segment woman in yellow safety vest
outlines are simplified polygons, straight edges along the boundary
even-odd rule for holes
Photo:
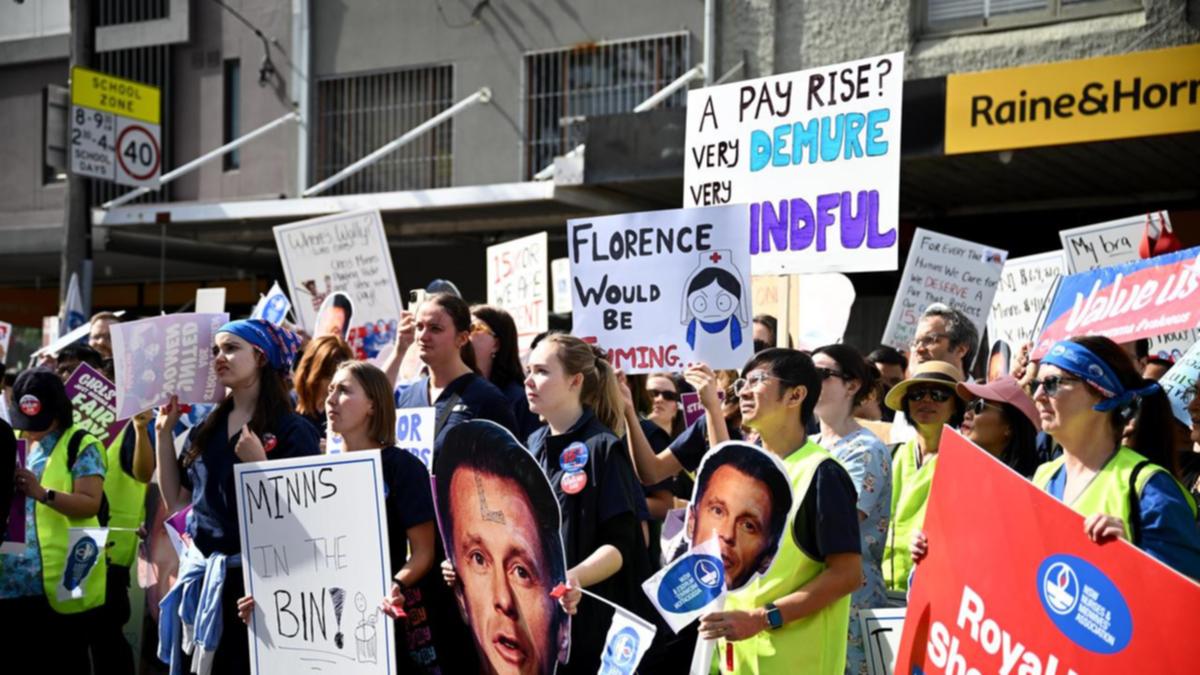
[[[1087,535],[1097,543],[1122,537],[1169,566],[1194,579],[1200,579],[1200,535],[1195,522],[1196,506],[1188,492],[1174,479],[1172,471],[1176,458],[1172,448],[1140,442],[1140,433],[1169,428],[1172,413],[1166,395],[1155,381],[1143,379],[1121,346],[1105,337],[1085,336],[1056,343],[1039,363],[1039,379],[1034,381],[1034,397],[1044,430],[1064,449],[1061,457],[1040,466],[1032,482],[1086,517],[1084,524]],[[1138,448],[1137,452],[1121,444],[1122,432],[1131,420],[1138,430],[1130,443]]]
[[[104,604],[106,573],[103,536],[97,530],[105,473],[103,449],[95,438],[73,424],[72,408],[61,379],[50,369],[33,369],[20,374],[13,387],[12,427],[20,431],[27,450],[25,461],[15,470],[15,488],[26,496],[24,515],[24,553],[0,555],[0,616],[5,617],[5,628],[0,633],[0,650],[13,672],[24,671],[20,663],[27,661],[56,672],[86,672],[90,669],[86,633],[95,612]]]

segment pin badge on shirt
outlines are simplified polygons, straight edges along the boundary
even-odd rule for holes
[[[560,465],[563,470],[569,473],[581,471],[587,465],[589,458],[589,452],[587,446],[581,442],[575,442],[568,445],[560,455]]]
[[[583,490],[587,483],[587,474],[581,471],[564,473],[560,482],[560,486],[564,493],[572,495],[577,494]]]

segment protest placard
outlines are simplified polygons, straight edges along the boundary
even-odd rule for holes
[[[695,392],[684,392],[680,394],[680,404],[683,410],[685,426],[689,427],[704,415],[705,412],[701,402],[699,394]]]
[[[117,394],[114,384],[106,377],[86,363],[81,363],[64,384],[66,392],[73,409],[74,423],[98,439],[105,448],[109,446],[123,427],[129,422],[127,418],[120,419],[116,416]]]
[[[86,339],[90,331],[90,324],[85,324],[66,334],[59,337],[49,343],[43,342],[41,347],[32,353],[32,358],[37,358],[44,354],[55,354],[64,347],[70,344]],[[119,310],[113,313],[116,317],[121,318],[126,314],[125,310]]]
[[[1176,331],[1189,331],[1200,325],[1200,246],[1152,258],[1074,274],[1063,278],[1048,308],[1042,329],[1031,358],[1041,358],[1054,342],[1078,335],[1102,335],[1119,342],[1128,342]]]
[[[228,314],[174,314],[124,323],[114,323],[110,327],[117,395],[116,419],[126,419],[139,412],[168,403],[174,393],[182,403],[218,402],[225,396],[224,388],[219,385],[212,366],[213,356],[211,351],[215,332],[228,321]]]
[[[923,527],[929,541],[928,554],[915,571],[895,672],[936,674],[995,673],[1186,673],[1195,670],[1195,643],[1176,638],[1200,628],[1195,609],[1200,603],[1200,586],[1120,538],[1098,545],[1085,534],[1084,518],[951,429],[944,430]]]
[[[738,368],[752,355],[749,259],[746,229],[738,225],[743,206],[725,206],[696,209],[666,210],[568,221],[568,244],[571,267],[575,334],[606,349],[610,364],[629,373],[680,370],[689,362],[703,361],[715,369]]]
[[[1152,222],[1170,224],[1169,215],[1163,210],[1070,229],[1060,230],[1059,235],[1062,242],[1067,273],[1071,274],[1139,260],[1139,244],[1148,223]]]
[[[558,258],[551,261],[552,299],[552,312],[557,314],[568,313],[572,312],[572,302],[569,263],[569,258]]]
[[[6,364],[11,341],[13,327],[11,323],[0,321],[0,364]]]
[[[225,312],[226,290],[223,286],[219,288],[198,288],[196,292],[194,308],[196,313],[220,313]]]
[[[1048,300],[1048,296],[1056,280],[1064,274],[1063,251],[1054,251],[1045,253],[1009,259],[1005,262],[999,284],[993,299],[987,322],[987,329],[991,340],[1004,342],[1012,354],[1017,353],[1021,345],[1032,341],[1036,335],[1038,318]]]
[[[395,428],[396,440],[396,446],[412,454],[422,461],[428,471],[432,472],[432,463],[434,443],[434,432],[436,421],[436,408],[431,407],[401,408],[396,410],[396,424]]]
[[[529,342],[538,334],[547,330],[550,299],[550,291],[547,268],[548,260],[548,236],[545,231],[535,234],[488,247],[486,254],[486,269],[488,282],[487,297],[488,304],[503,308],[513,317],[522,349],[527,349]]]
[[[688,207],[746,203],[741,225],[749,230],[754,274],[767,274],[895,270],[897,264],[902,90],[904,77],[904,54],[899,52],[807,70],[692,90],[688,94],[683,203]]]
[[[434,458],[433,482],[439,530],[446,556],[458,575],[454,590],[459,609],[469,628],[480,663],[479,672],[511,672],[514,659],[523,662],[519,672],[535,675],[552,675],[571,646],[571,622],[551,592],[565,581],[567,559],[562,539],[562,516],[555,493],[538,460],[505,428],[487,420],[472,420],[449,427]],[[480,560],[506,560],[535,571],[511,582],[492,582],[493,575],[476,572]],[[519,575],[509,573],[495,578],[512,578]],[[495,608],[500,606],[507,608],[498,616]]]
[[[1187,400],[1190,392],[1194,391],[1197,379],[1200,374],[1200,342],[1196,342],[1184,355],[1177,359],[1175,365],[1168,370],[1159,381],[1171,404],[1173,413],[1176,419],[1186,427],[1190,427],[1194,424],[1188,409]]]
[[[20,491],[14,489],[8,508],[9,512],[7,524],[3,539],[0,543],[0,554],[22,555],[26,549],[26,495]],[[26,467],[27,445],[25,440],[19,438],[16,442],[15,467]]]
[[[942,234],[917,228],[881,343],[903,350],[909,348],[921,315],[927,306],[933,303],[943,303],[963,312],[972,322],[982,337],[988,313],[997,290],[1007,255],[1006,251]]]
[[[251,319],[262,319],[277,325],[282,323],[291,307],[290,301],[278,283],[274,282],[267,294],[261,297],[251,314]]]
[[[273,230],[290,293],[297,298],[294,305],[299,324],[312,334],[315,330],[317,314],[327,296],[336,291],[346,292],[354,304],[354,318],[347,331],[347,339],[359,359],[373,358],[386,346],[393,342],[402,306],[391,255],[381,217],[377,210],[362,210],[277,226]]]
[[[797,325],[796,348],[804,350],[812,350],[825,345],[841,342],[848,322],[856,294],[853,284],[846,275],[838,273],[798,275],[798,288],[793,301],[795,320]]]
[[[310,670],[315,663],[339,673],[378,674],[395,672],[395,644],[392,626],[377,608],[392,585],[380,452],[374,449],[329,456],[305,457],[238,464],[234,466],[242,551],[242,573],[247,595],[255,597],[256,605],[249,627],[251,673],[289,675]]]

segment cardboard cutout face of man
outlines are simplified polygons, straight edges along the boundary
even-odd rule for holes
[[[756,446],[735,442],[727,442],[716,447],[706,455],[700,467],[687,516],[687,535],[693,547],[715,536],[719,541],[722,561],[725,567],[727,589],[732,590],[742,587],[757,574],[766,572],[773,561],[791,509],[793,498],[786,471],[779,460]]]
[[[570,621],[550,594],[551,590],[565,579],[565,555],[558,532],[559,512],[551,487],[534,459],[507,430],[489,421],[473,421],[451,427],[433,462],[440,529],[447,554],[457,573],[456,596],[461,612],[470,627],[483,669],[487,673],[553,674],[560,660],[565,660],[569,646]]]

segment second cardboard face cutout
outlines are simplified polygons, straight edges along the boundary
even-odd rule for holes
[[[565,583],[566,557],[560,534],[560,511],[555,495],[539,464],[508,430],[490,421],[474,420],[450,427],[433,458],[433,475],[439,527],[447,557],[456,571],[455,593],[459,608],[471,630],[483,672],[552,675],[569,654],[570,620],[550,593],[558,584]]]
[[[716,537],[720,546],[720,554],[724,565],[727,590],[738,590],[757,575],[768,571],[778,551],[793,503],[793,495],[785,468],[778,458],[756,446],[740,442],[725,442],[708,451],[699,467],[685,525],[686,536],[693,547]]]
[[[329,334],[334,334],[345,340],[353,317],[353,304],[349,296],[342,292],[333,292],[324,298],[317,316],[314,337],[318,337]]]

